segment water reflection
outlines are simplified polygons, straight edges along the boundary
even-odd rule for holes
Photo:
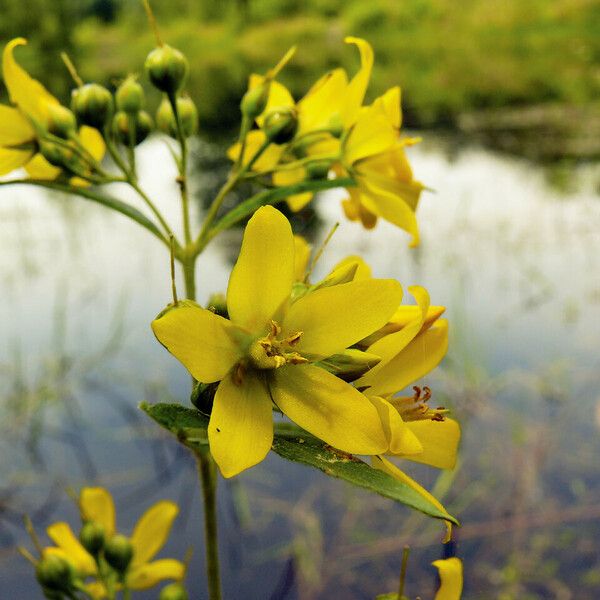
[[[598,399],[600,319],[600,211],[593,169],[581,168],[568,192],[549,186],[547,172],[528,163],[471,147],[459,147],[448,139],[412,149],[415,173],[438,191],[424,197],[420,211],[422,246],[410,251],[402,233],[382,222],[371,234],[344,220],[335,192],[319,200],[317,215],[328,228],[336,219],[342,222],[315,274],[315,280],[344,255],[361,252],[379,276],[427,286],[434,302],[446,304],[452,327],[451,351],[441,370],[427,380],[442,404],[452,406],[465,426],[460,469],[440,477],[425,467],[414,468],[421,480],[435,489],[465,526],[458,532],[458,551],[466,560],[466,598],[506,597],[597,598],[600,591],[600,489]],[[148,323],[169,299],[168,258],[163,247],[122,218],[90,203],[20,188],[3,189],[0,203],[1,377],[0,593],[0,597],[36,597],[31,569],[13,550],[24,538],[20,515],[28,511],[39,531],[57,519],[75,520],[75,510],[64,489],[99,482],[113,491],[122,529],[130,528],[141,511],[163,496],[179,502],[182,510],[164,555],[182,556],[189,545],[197,547],[192,566],[191,596],[202,597],[201,508],[192,459],[135,409],[139,401],[185,400],[189,380],[180,366],[152,338]],[[409,542],[414,549],[408,583],[410,594],[433,598],[435,575],[428,565],[440,552],[441,527],[416,514],[274,457],[234,481],[222,483],[219,507],[226,597],[263,598],[367,598],[395,588],[402,546]],[[180,218],[163,145],[151,143],[142,145],[141,179],[174,224]],[[240,231],[228,233],[208,249],[199,264],[200,301],[226,287],[228,270],[240,240]],[[196,191],[217,184],[218,174],[196,178]],[[316,216],[299,225],[319,241],[327,232],[309,229]]]

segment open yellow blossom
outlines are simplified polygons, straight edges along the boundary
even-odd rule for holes
[[[131,589],[147,589],[164,580],[181,580],[185,573],[185,565],[180,561],[173,559],[152,560],[166,542],[173,522],[178,513],[178,506],[169,501],[159,501],[148,509],[138,521],[129,540],[133,549],[133,557],[125,575],[124,585]],[[44,554],[55,554],[67,560],[74,568],[78,576],[84,580],[90,576],[97,580],[86,584],[88,591],[96,598],[106,598],[106,591],[100,580],[97,562],[75,535],[67,522],[58,522],[49,526],[47,530],[48,535],[56,545],[45,549]],[[92,522],[102,526],[107,541],[115,534],[115,509],[112,497],[106,489],[99,487],[86,487],[80,491],[79,506],[83,523]]]
[[[60,107],[59,101],[39,82],[32,78],[16,61],[13,54],[16,47],[28,43],[22,38],[15,38],[4,47],[2,62],[4,80],[12,106],[0,105],[0,177],[23,166],[31,178],[53,180],[61,173],[61,169],[49,163],[39,152],[37,126],[46,130],[50,122],[53,107]],[[98,131],[83,125],[79,131],[79,143],[97,162],[104,156],[105,146],[102,137]],[[71,182],[77,185],[86,184],[82,179],[76,178]]]
[[[216,393],[208,430],[211,451],[224,477],[230,477],[260,462],[270,449],[273,437],[272,409],[273,405],[300,426],[329,444],[346,452],[371,455],[384,452],[388,446],[376,408],[356,389],[314,363],[341,352],[384,325],[392,315],[401,297],[401,288],[396,281],[374,279],[350,282],[318,289],[291,302],[295,268],[294,239],[289,222],[278,210],[268,206],[258,210],[247,224],[239,257],[230,277],[227,293],[228,320],[189,302],[183,302],[163,312],[151,325],[160,343],[182,362],[196,379],[205,383],[220,381]]]

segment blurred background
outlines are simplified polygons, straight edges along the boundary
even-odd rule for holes
[[[397,83],[403,88],[404,127],[425,139],[409,155],[416,177],[435,191],[424,195],[418,215],[422,231],[421,247],[411,251],[403,234],[382,222],[373,233],[343,219],[337,192],[325,194],[295,221],[297,231],[319,244],[337,219],[342,223],[317,269],[322,274],[346,254],[362,253],[378,275],[428,287],[434,304],[446,305],[452,334],[448,358],[426,381],[441,404],[451,407],[464,428],[460,464],[452,474],[405,464],[464,524],[457,532],[456,552],[465,562],[465,599],[597,599],[600,595],[600,168],[600,2],[596,0],[465,0],[459,4],[445,0],[221,0],[154,0],[163,39],[185,52],[192,64],[188,89],[199,107],[201,134],[193,145],[195,218],[228,171],[224,150],[234,137],[249,72],[270,68],[292,44],[299,50],[280,78],[298,98],[323,71],[341,64],[354,73],[358,63],[355,51],[342,42],[347,34],[370,40],[377,56],[368,100]],[[179,501],[183,510],[163,556],[182,557],[189,545],[196,547],[188,581],[192,599],[204,597],[200,498],[192,459],[135,408],[140,401],[187,401],[188,375],[153,339],[148,323],[169,300],[168,256],[154,241],[119,216],[74,198],[14,186],[0,188],[0,598],[39,598],[31,567],[15,551],[18,544],[29,544],[20,519],[28,512],[40,534],[49,523],[65,519],[76,524],[76,512],[65,490],[93,484],[107,485],[116,498],[119,525],[127,533],[143,510],[160,497]],[[407,591],[410,597],[433,598],[437,577],[429,563],[442,555],[441,525],[381,499],[273,457],[233,481],[221,482],[220,511],[225,597],[311,600],[325,598],[369,599],[396,588],[403,545],[412,545]],[[58,54],[66,49],[84,79],[115,87],[129,72],[139,73],[154,40],[138,0],[1,0],[0,42],[22,35],[30,44],[18,50],[18,61],[66,103],[72,84]],[[174,167],[160,138],[151,138],[139,146],[141,181],[173,222],[178,218]],[[200,301],[225,288],[242,232],[233,230],[209,247],[199,264]],[[147,86],[151,109],[160,98]]]

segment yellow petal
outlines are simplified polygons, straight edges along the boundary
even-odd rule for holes
[[[241,356],[242,351],[238,342],[243,334],[228,320],[194,304],[181,302],[177,307],[169,309],[152,322],[152,329],[157,338],[190,372],[199,381],[207,383],[221,380]]]
[[[79,503],[82,521],[92,521],[103,526],[107,537],[111,537],[115,531],[115,508],[112,496],[105,488],[99,487],[85,487],[80,490]]]
[[[271,144],[266,148],[258,159],[253,163],[252,170],[258,172],[268,171],[274,168],[279,162],[285,147],[275,144]],[[262,130],[251,130],[246,137],[246,144],[243,164],[247,164],[255,155],[264,143],[266,141],[266,137]],[[227,152],[229,159],[235,162],[238,158],[241,150],[241,144],[238,142],[230,147]]]
[[[24,38],[17,38],[10,41],[5,47],[3,54],[3,75],[5,84],[8,90],[11,102],[19,107],[24,113],[44,124],[48,121],[48,104],[59,104],[58,100],[47,91],[42,84],[30,77],[28,73],[18,65],[14,58],[13,53],[16,46],[28,44]]]
[[[85,576],[96,574],[96,564],[94,559],[85,549],[73,533],[69,525],[65,522],[58,522],[47,527],[47,534],[54,542],[65,554],[67,558],[75,567],[79,573]]]
[[[271,109],[282,107],[294,107],[295,103],[293,97],[284,85],[275,80],[270,83],[268,100],[264,111],[256,120],[258,124],[262,127],[265,116]],[[253,74],[250,76],[248,89],[252,89],[263,83],[265,79],[265,77],[261,75]]]
[[[403,196],[397,193],[393,193],[376,184],[373,179],[365,176],[358,176],[357,179],[363,193],[371,202],[370,209],[376,214],[391,223],[411,234],[412,238],[410,245],[414,247],[418,245],[419,241],[418,225],[414,211],[409,204],[404,200]],[[404,187],[411,188],[411,184],[405,184]]]
[[[305,238],[299,235],[294,235],[294,245],[295,249],[294,258],[294,280],[300,282],[304,281],[311,254],[311,245],[307,242]]]
[[[360,454],[375,454],[385,451],[388,445],[377,410],[366,397],[349,384],[318,367],[306,364],[285,366],[274,371],[270,385],[270,389],[274,402],[290,419],[320,439],[345,452]]]
[[[306,173],[305,168],[301,167],[296,169],[284,169],[273,174],[273,184],[280,187],[292,185],[304,181],[306,178]],[[296,212],[302,209],[313,199],[313,192],[307,192],[288,196],[285,200],[292,211]]]
[[[294,240],[289,222],[283,214],[271,206],[266,206],[258,209],[248,223],[244,235],[240,254],[231,274],[227,292],[227,303],[230,319],[235,323],[253,332],[262,332],[268,326],[270,319],[279,320],[283,308],[289,297],[294,279]]]
[[[299,117],[298,130],[298,135],[302,135],[310,131],[327,127],[336,116],[341,119],[342,106],[345,96],[347,85],[347,77],[344,69],[335,69],[319,79],[298,103],[298,113]]]
[[[107,593],[106,589],[102,583],[98,581],[94,581],[90,583],[84,584],[85,589],[88,595],[89,595],[95,600],[100,600],[107,597]]]
[[[0,104],[0,146],[14,146],[26,143],[35,139],[35,132],[29,122],[18,109]]]
[[[463,580],[463,569],[462,562],[457,557],[451,557],[453,558],[437,560],[431,564],[438,569],[441,585],[437,592],[434,600],[460,600],[462,594]]]
[[[418,438],[403,420],[398,412],[391,404],[381,397],[374,396],[368,398],[378,411],[386,437],[389,443],[389,452],[393,454],[413,455],[417,455],[423,451],[423,446]]]
[[[362,377],[357,384],[359,387],[368,385],[371,386],[377,381],[379,374],[386,365],[408,346],[408,345],[420,332],[428,310],[430,300],[429,295],[426,289],[420,286],[410,286],[409,290],[417,302],[416,310],[413,319],[400,330],[381,337],[374,343],[368,346],[368,352],[379,356],[381,360],[379,364]],[[398,388],[393,391],[398,391],[402,388]],[[387,322],[384,328],[388,326]],[[372,335],[378,335],[378,332]]]
[[[261,462],[271,448],[273,437],[272,403],[265,384],[254,372],[247,372],[240,385],[235,382],[230,374],[219,384],[215,397],[208,429],[208,433],[211,451],[224,477],[231,477]]]
[[[25,168],[30,177],[34,179],[49,180],[54,180],[61,173],[61,169],[52,165],[40,154],[36,154],[25,166]]]
[[[346,37],[344,42],[355,44],[358,48],[360,53],[361,65],[360,69],[352,79],[348,85],[344,99],[344,105],[342,119],[345,126],[348,127],[353,124],[356,120],[368,86],[371,74],[374,58],[373,50],[369,43],[364,39],[353,37]]]
[[[99,131],[94,128],[87,126],[82,126],[79,130],[79,134],[80,140],[83,146],[92,156],[95,160],[99,162],[103,159],[106,149],[106,147],[102,136]]]
[[[368,384],[361,380],[357,381],[357,385],[371,385],[369,393],[375,395],[387,395],[395,393],[418,380],[436,367],[441,361],[446,353],[448,345],[448,322],[444,319],[439,319],[431,328],[416,336],[412,342],[379,370],[372,379],[369,372],[369,379]],[[378,354],[369,348],[369,353]]]
[[[299,299],[290,307],[282,325],[284,333],[303,332],[302,336],[296,347],[299,352],[321,357],[327,357],[342,351],[385,324],[396,308],[402,296],[402,291],[398,282],[392,280],[372,279],[351,282],[317,290]]]
[[[406,484],[441,511],[447,515],[450,516],[442,503],[417,482],[405,473],[394,464],[382,456],[377,456],[372,459],[372,466],[390,475],[396,479]],[[444,542],[450,541],[452,530],[452,523],[449,521],[444,521],[446,526],[447,532]]]
[[[127,584],[130,589],[138,590],[151,588],[161,581],[166,580],[171,580],[180,581],[185,575],[185,565],[180,561],[173,559],[162,559],[135,567],[127,574]]]
[[[373,104],[378,106],[378,107],[386,116],[388,120],[396,130],[400,129],[402,123],[401,102],[401,93],[400,88],[397,86],[388,90],[381,96],[376,99]]]
[[[410,460],[443,469],[453,469],[456,464],[457,454],[461,433],[459,424],[454,419],[446,418],[442,421],[423,420],[406,422],[406,425],[420,442],[423,452],[405,457]]]
[[[29,161],[33,154],[33,151],[12,150],[10,149],[0,148],[0,176],[5,175],[25,165]]]
[[[178,507],[174,502],[162,500],[156,503],[149,508],[140,518],[136,524],[132,535],[130,539],[134,552],[131,566],[134,568],[151,560],[167,541],[173,522],[179,511]]]
[[[343,161],[345,165],[352,165],[358,161],[378,154],[390,149],[397,141],[397,132],[387,119],[380,106],[375,105],[364,109],[360,114],[345,143]]]

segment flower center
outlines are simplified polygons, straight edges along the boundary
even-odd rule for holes
[[[422,387],[414,386],[414,395],[409,397],[404,397],[390,398],[389,401],[398,411],[404,421],[430,420],[437,421],[444,421],[444,415],[449,411],[443,407],[438,407],[434,409],[429,407],[428,402],[432,398],[432,393],[430,388],[426,386]]]
[[[251,345],[248,351],[248,361],[250,366],[261,370],[276,369],[286,364],[299,364],[308,362],[308,360],[292,349],[300,340],[303,332],[295,332],[282,339],[281,336],[281,328],[275,321],[271,321],[269,333],[265,337],[255,340]]]

